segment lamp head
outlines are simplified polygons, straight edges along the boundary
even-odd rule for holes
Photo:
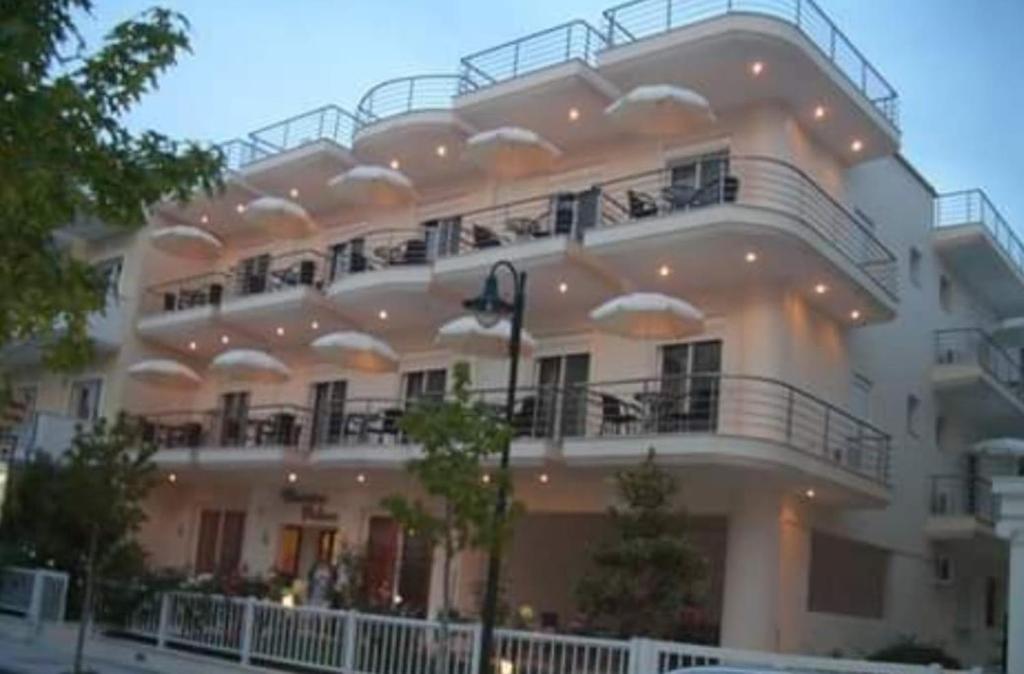
[[[472,312],[480,324],[486,328],[493,327],[503,318],[511,314],[513,310],[513,305],[502,298],[498,288],[498,280],[493,271],[485,280],[483,291],[479,296],[463,301],[463,307]]]

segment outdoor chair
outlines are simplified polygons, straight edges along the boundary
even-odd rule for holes
[[[628,433],[641,418],[631,410],[629,405],[613,395],[602,393],[599,394],[601,403],[601,422],[599,430],[599,435],[605,435],[609,427],[616,434],[621,434],[624,429]]]
[[[662,196],[668,206],[669,210],[683,210],[689,206],[697,191],[692,186],[681,184],[673,184],[666,187],[662,190]]]
[[[427,248],[426,241],[421,239],[411,239],[406,242],[404,246],[401,260],[401,264],[410,265],[418,265],[427,263]]]
[[[630,189],[627,193],[629,215],[633,219],[637,219],[655,216],[658,214],[658,205],[654,198],[643,192]]]
[[[472,227],[473,244],[475,248],[480,249],[496,247],[501,245],[501,241],[494,232],[487,228],[479,225],[474,224]]]
[[[375,436],[378,442],[383,444],[384,438],[389,436],[397,442],[399,440],[400,430],[399,423],[405,412],[399,408],[388,408],[383,410],[369,420],[365,427],[365,434]]]
[[[538,410],[536,397],[532,396],[524,396],[519,402],[519,407],[515,410],[512,421],[512,428],[513,432],[516,437],[530,436],[536,436],[540,434],[537,410]]]

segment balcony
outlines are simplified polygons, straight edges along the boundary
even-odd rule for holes
[[[357,106],[359,125],[354,135],[353,146],[361,162],[395,168],[411,178],[417,186],[465,177],[473,169],[460,160],[466,140],[474,132],[473,128],[452,111],[453,98],[472,88],[473,84],[463,76],[442,74],[407,77],[382,82],[367,91]]]
[[[932,377],[936,392],[951,412],[966,419],[987,438],[1004,434],[1018,435],[1021,423],[1024,419],[1024,391],[1021,386],[1022,367],[1019,359],[1007,351],[982,330],[974,328],[964,328],[935,331],[935,364],[932,369]]]
[[[890,439],[883,431],[812,394],[781,381],[763,377],[714,374],[694,374],[689,376],[593,383],[567,391],[562,410],[562,453],[567,463],[629,463],[650,446],[667,462],[740,471],[766,471],[801,494],[810,489],[818,499],[878,505],[887,499]]]
[[[972,478],[964,475],[938,475],[931,478],[930,515],[925,528],[927,535],[934,540],[970,540],[978,536],[995,536],[993,527],[997,514],[997,508],[989,480],[981,477]]]
[[[967,286],[1002,318],[1018,318],[1024,315],[1024,244],[991,202],[983,191],[976,189],[939,195],[935,201],[933,226],[935,247],[939,255],[953,271]]]
[[[850,162],[892,154],[899,142],[898,93],[813,0],[633,0],[604,11],[609,47],[598,56],[598,71],[625,91],[643,84],[662,83],[687,86],[701,92],[719,113],[760,101],[777,100],[786,103],[819,141]],[[831,101],[828,125],[815,124],[812,111],[824,101]],[[751,63],[761,61],[765,71],[751,78]],[[861,139],[862,149],[852,154],[849,147],[853,138]]]
[[[119,350],[123,343],[124,317],[124,306],[121,298],[114,295],[108,295],[105,308],[101,311],[92,312],[87,315],[87,334],[91,342],[94,354],[101,357],[110,355]],[[45,350],[43,340],[35,337],[10,343],[0,350],[0,356],[7,367],[12,369],[36,367],[43,363]],[[59,335],[65,330],[62,323],[58,322],[55,332]]]
[[[168,468],[194,466],[210,468],[224,467],[237,468],[244,465],[276,465],[298,461],[297,452],[309,447],[310,419],[309,411],[305,408],[293,405],[261,405],[250,407],[237,414],[229,414],[222,410],[180,411],[139,415],[143,440],[154,445],[158,451],[154,458],[155,463]]]

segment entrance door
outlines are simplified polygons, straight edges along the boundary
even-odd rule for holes
[[[206,573],[227,574],[238,570],[241,560],[245,518],[245,513],[240,511],[203,510],[200,514],[199,532],[196,553],[195,569],[197,573]]]
[[[662,432],[707,432],[716,430],[719,386],[719,377],[721,369],[721,340],[709,340],[697,342],[669,345],[662,348],[661,393],[657,407],[654,411],[658,430]]]
[[[396,565],[398,557],[399,537],[400,529],[398,523],[390,517],[377,516],[370,518],[365,573],[365,585],[368,603],[372,606],[380,608],[390,607],[394,596]]]
[[[538,424],[543,423],[547,429],[555,419],[559,422],[562,436],[569,437],[582,435],[585,429],[586,414],[587,384],[589,377],[589,353],[571,354],[538,358],[537,375],[539,402]]]
[[[344,379],[325,382],[315,383],[312,388],[313,406],[313,435],[312,442],[314,446],[323,445],[331,445],[340,443],[344,434],[344,410],[347,388],[347,383]]]
[[[402,600],[402,607],[416,615],[426,616],[428,609],[430,582],[432,563],[432,550],[429,540],[421,534],[413,535],[406,534],[403,538],[401,552],[401,561],[398,574],[398,593]]]

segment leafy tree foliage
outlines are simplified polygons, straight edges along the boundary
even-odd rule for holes
[[[622,506],[610,508],[614,534],[609,540],[599,543],[593,551],[593,568],[578,583],[577,596],[581,611],[588,627],[593,630],[625,637],[640,635],[670,639],[678,634],[682,612],[700,595],[706,572],[705,560],[686,535],[685,516],[672,505],[678,488],[674,478],[658,466],[652,449],[642,464],[616,474],[616,482]]]
[[[55,230],[81,220],[98,220],[116,227],[133,228],[144,222],[147,208],[164,197],[188,198],[197,187],[209,192],[220,187],[221,154],[189,142],[183,143],[151,130],[133,134],[123,123],[124,116],[157,85],[158,77],[188,51],[187,22],[182,15],[158,7],[114,27],[97,50],[90,52],[75,25],[76,17],[87,16],[92,0],[3,0],[0,4],[0,164],[0,316],[0,346],[22,339],[40,339],[50,365],[68,368],[84,363],[90,355],[86,329],[87,314],[103,308],[105,289],[91,269],[54,241]]]

